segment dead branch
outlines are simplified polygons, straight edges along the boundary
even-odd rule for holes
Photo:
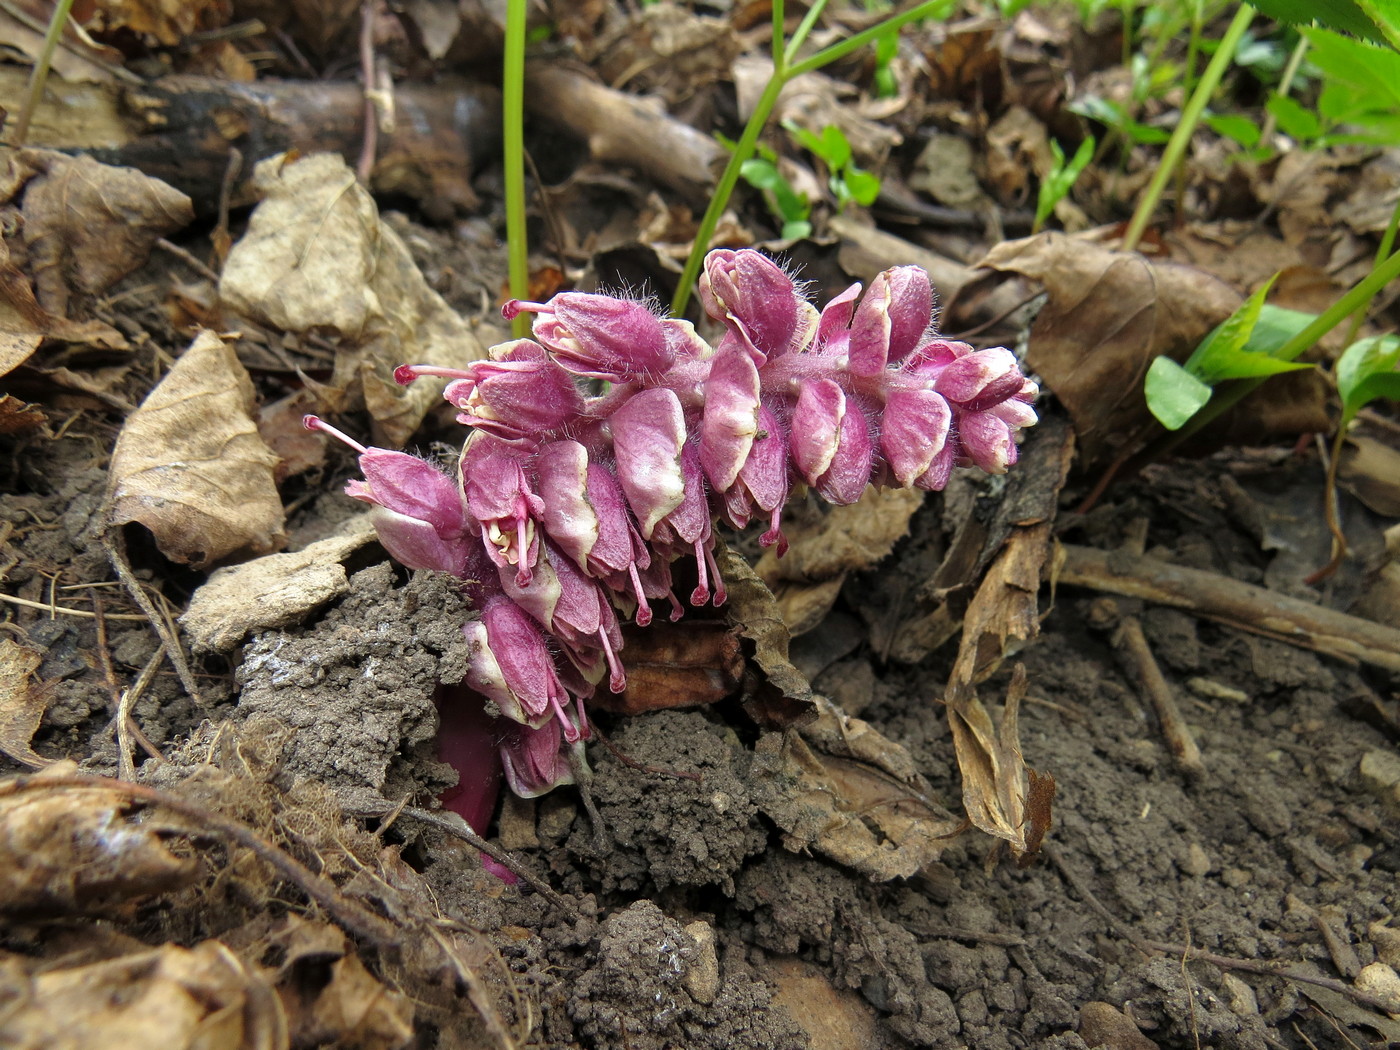
[[[1400,630],[1212,573],[1173,565],[1153,558],[1120,551],[1111,552],[1064,544],[1057,580],[1059,584],[1084,587],[1170,606],[1252,630],[1261,631],[1280,640],[1344,659],[1358,660],[1394,671],[1400,670]]]

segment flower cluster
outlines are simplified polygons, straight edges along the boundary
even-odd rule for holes
[[[506,730],[500,748],[508,782],[521,795],[535,795],[569,780],[589,731],[583,703],[604,681],[615,693],[625,687],[619,614],[648,624],[654,600],[668,602],[673,620],[683,614],[670,573],[676,558],[693,557],[699,580],[688,600],[694,605],[726,600],[712,551],[717,519],[742,529],[755,519],[768,523],[761,542],[785,549],[780,515],[794,483],[805,483],[833,504],[855,503],[869,484],[943,488],[956,464],[1001,474],[1016,460],[1015,431],[1033,423],[1036,391],[1007,349],[977,350],[932,334],[933,293],[926,272],[910,265],[885,271],[864,291],[855,284],[817,312],[781,268],[755,250],[711,252],[699,288],[704,309],[724,330],[712,346],[687,321],[658,317],[642,302],[567,291],[544,303],[510,302],[504,315],[533,314],[533,338],[507,342],[463,371],[404,365],[395,374],[402,384],[428,374],[449,378],[444,395],[470,429],[456,477],[408,454],[355,445],[365,480],[350,482],[348,493],[375,506],[377,532],[385,548],[407,567],[436,569],[457,576],[480,616],[463,626],[470,649],[469,686],[495,704]],[[306,425],[344,437],[313,416]]]

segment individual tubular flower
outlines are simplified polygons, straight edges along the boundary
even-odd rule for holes
[[[307,429],[323,431],[357,450],[364,480],[351,480],[346,487],[346,494],[374,506],[373,522],[382,546],[400,563],[412,569],[435,569],[463,578],[470,553],[466,536],[469,525],[461,494],[455,482],[432,464],[406,453],[365,447],[312,414],[302,420]]]
[[[721,250],[711,251],[706,258],[699,284],[699,297],[708,314],[726,325],[730,333],[760,367],[771,358],[806,349],[816,331],[818,315],[814,307],[799,295],[792,278],[768,258],[753,250]]]
[[[464,450],[462,463],[463,481],[469,511],[478,524],[487,554],[499,567],[514,566],[517,586],[529,586],[540,546],[535,523],[544,513],[544,503],[532,489],[523,458],[506,444],[486,435],[477,435]]]
[[[571,374],[554,362],[540,344],[522,339],[494,347],[491,360],[475,362],[466,369],[452,369],[433,366],[401,366],[395,370],[395,380],[404,385],[421,376],[434,375],[451,379],[444,391],[444,398],[460,410],[457,421],[514,444],[533,444],[540,435],[578,417],[585,404]]]
[[[512,299],[502,311],[508,320],[525,311],[536,314],[532,329],[537,339],[550,349],[559,365],[576,374],[617,382],[664,373],[675,360],[676,347],[668,336],[665,323],[642,303],[598,294],[565,292],[542,304]]]

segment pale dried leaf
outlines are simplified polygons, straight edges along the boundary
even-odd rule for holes
[[[181,192],[134,169],[104,165],[85,155],[74,156],[42,150],[23,150],[20,158],[38,172],[26,183],[21,208],[36,297],[44,308],[56,316],[66,316],[72,294],[97,295],[145,263],[156,240],[188,224],[194,216],[191,200]]]
[[[0,1020],[0,1044],[13,1050],[82,1050],[96,1046],[127,1047],[159,1047],[163,1050],[286,1050],[289,1044],[286,1021],[276,994],[267,980],[218,941],[205,941],[190,950],[169,943],[159,948],[88,965],[50,969],[29,975],[20,985],[21,997],[9,1003]]]
[[[52,761],[32,751],[31,740],[38,728],[47,705],[43,692],[32,684],[31,677],[42,661],[40,655],[32,650],[22,647],[7,637],[0,637],[0,751],[16,762],[36,768],[50,765]]]
[[[442,383],[424,379],[404,388],[393,381],[393,369],[401,363],[430,364],[459,368],[484,355],[482,346],[466,324],[425,281],[400,238],[380,220],[373,200],[338,155],[319,154],[293,160],[281,155],[258,164],[254,184],[263,199],[250,218],[247,233],[233,246],[222,274],[220,296],[230,309],[254,320],[291,332],[330,331],[339,337],[339,348],[327,399],[350,408],[363,401],[375,421],[376,439],[392,446],[406,444],[426,412],[439,401]]]
[[[1239,306],[1240,296],[1219,279],[1195,268],[1112,250],[1086,240],[1048,233],[996,246],[980,264],[993,269],[1018,273],[1042,283],[1049,297],[1032,326],[1026,361],[1062,402],[1072,417],[1085,466],[1108,460],[1149,419],[1142,383],[1153,358],[1164,354],[1183,362],[1211,329]]]
[[[213,332],[203,331],[123,426],[113,452],[108,492],[109,520],[118,525],[137,521],[151,530],[161,551],[170,559],[203,568],[232,556],[267,553],[283,544],[283,510],[272,478],[277,459],[260,438],[250,414],[255,398],[251,381],[230,345]]]
[[[945,696],[963,787],[964,805],[970,820],[982,831],[1008,841],[1018,855],[1027,851],[1027,771],[1019,746],[1017,719],[1023,687],[1010,689],[1000,719],[994,719],[973,688],[998,668],[1005,655],[1037,635],[1037,598],[1043,568],[1049,556],[1051,522],[1044,522],[1015,531],[978,589],[964,617],[964,632]]]
[[[285,628],[302,623],[310,613],[349,592],[349,581],[343,561],[376,538],[368,515],[359,515],[337,534],[309,545],[301,551],[268,555],[215,571],[191,596],[189,607],[179,620],[196,651],[230,652],[249,634],[264,630]]]

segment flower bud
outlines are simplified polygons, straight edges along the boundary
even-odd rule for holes
[[[508,320],[525,311],[537,314],[533,327],[535,337],[551,351],[559,365],[576,374],[618,382],[664,373],[674,361],[676,350],[662,321],[642,303],[599,294],[564,292],[543,304],[511,300],[502,311]]]

